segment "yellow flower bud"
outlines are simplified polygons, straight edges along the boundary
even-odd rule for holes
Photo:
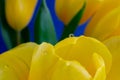
[[[58,16],[60,20],[64,22],[64,23],[66,26],[77,13],[82,7],[85,1],[86,3],[86,8],[82,18],[80,22],[81,23],[83,23],[87,20],[92,16],[93,16],[93,13],[94,15],[96,11],[97,11],[104,1],[105,0],[56,0],[55,8],[57,16]]]
[[[46,43],[42,43],[34,52],[34,54],[32,60],[31,67],[30,71],[29,80],[104,80],[106,79],[106,75],[109,71],[111,66],[111,62],[112,58],[110,53],[106,46],[105,46],[100,42],[94,39],[89,37],[82,36],[80,37],[71,37],[64,40],[53,46],[50,44]]]
[[[118,8],[120,6],[120,0],[107,0],[103,4],[100,9],[97,11],[97,13],[94,15],[94,17],[92,17],[92,19],[90,21],[87,27],[85,34],[87,34],[88,35],[91,34],[92,30],[94,30],[94,29],[98,23],[100,22],[101,19],[103,19],[103,17],[105,17],[106,15],[109,14],[111,11],[114,10],[115,8]],[[107,26],[108,28],[105,29],[109,29],[109,26]],[[108,23],[111,23],[111,22],[108,22]],[[109,30],[106,30],[109,31]],[[117,19],[116,19],[117,20]],[[113,21],[114,21],[114,20]],[[117,22],[117,21],[116,21]],[[101,26],[102,27],[102,26]],[[105,26],[104,27],[105,27]]]
[[[87,21],[90,17],[94,16],[94,15],[99,9],[103,4],[105,1],[106,0],[86,0],[86,8],[81,20],[80,23],[83,23]]]
[[[18,31],[22,30],[23,28],[27,26],[27,25],[31,19],[34,12],[34,10],[36,6],[37,0],[6,0],[5,3],[5,5],[6,17],[9,24],[12,28]]]
[[[85,35],[89,36],[94,37],[102,41],[106,40],[107,39],[112,36],[120,35],[120,7],[116,8],[114,8],[108,11],[106,9],[105,7],[105,9],[107,12],[100,12],[95,15],[86,28],[85,33]],[[102,11],[104,10],[99,10]],[[98,14],[101,13],[103,14]],[[111,3],[112,5],[112,2]],[[109,8],[109,5],[108,6]],[[100,16],[102,17],[99,17]]]
[[[75,14],[81,9],[83,5],[85,0],[56,0],[55,8],[57,16],[58,16],[60,20],[64,22],[64,24],[68,24]]]

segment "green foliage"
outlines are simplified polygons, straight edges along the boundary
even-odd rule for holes
[[[48,42],[52,44],[55,44],[57,42],[56,35],[54,28],[54,27],[50,13],[47,7],[46,2],[47,1],[43,0],[42,3],[39,8],[39,11],[38,11],[35,23],[35,27],[34,25],[35,29],[34,31],[35,37],[34,35],[35,39],[35,42],[40,44],[40,43],[44,42]]]

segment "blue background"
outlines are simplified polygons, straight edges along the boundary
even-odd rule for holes
[[[54,9],[55,4],[55,0],[45,0],[47,1],[47,5],[50,11],[53,21],[55,28],[55,29],[57,36],[58,40],[59,39],[63,30],[63,23],[60,21],[55,13],[55,7]],[[31,41],[34,41],[33,36],[34,35],[33,32],[33,25],[35,20],[35,16],[39,6],[40,5],[42,0],[39,0],[37,5],[36,8],[35,12],[32,19],[29,24],[31,39],[30,37]],[[75,32],[75,36],[78,36],[83,34],[86,24],[87,26],[87,21],[86,23],[80,26],[79,25]],[[1,32],[0,34],[0,53],[1,53],[7,50],[1,35]]]

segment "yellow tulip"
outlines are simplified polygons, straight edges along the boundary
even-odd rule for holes
[[[35,48],[36,46],[37,48],[37,44],[33,43],[26,43],[24,44],[23,44],[11,50],[1,54],[0,57],[0,80],[27,80],[29,72],[30,65],[33,52]]]
[[[85,32],[85,35],[94,37],[102,41],[103,41],[108,38],[112,36],[119,35],[120,35],[120,7],[119,7],[115,9],[110,12],[98,21],[96,25],[93,25],[91,29],[90,30],[90,26],[88,25]]]
[[[81,20],[80,23],[84,23],[85,22],[93,16],[94,16],[94,15],[101,7],[106,0],[86,0],[87,3],[85,11]]]
[[[120,17],[120,1],[118,0],[109,0],[105,1],[105,2],[97,13],[94,15],[86,28],[85,33],[85,35],[94,37],[102,41],[111,36],[119,35],[120,33],[120,26],[119,28],[120,24],[119,25],[120,19],[119,21]]]
[[[34,48],[38,46],[36,43],[28,42],[29,43],[25,43],[18,46],[12,49],[11,50],[4,53],[2,55],[8,56],[9,55],[13,55],[21,59],[29,66],[30,66],[31,62],[31,56],[32,58]]]
[[[111,52],[113,59],[113,61],[111,69],[108,75],[107,80],[120,80],[120,75],[119,77],[120,71],[120,66],[119,62],[120,60],[120,36],[115,36],[113,37],[112,37],[104,41],[104,42],[108,48]]]
[[[30,71],[29,80],[104,80],[106,79],[106,75],[109,71],[110,70],[111,62],[112,58],[110,53],[106,46],[105,46],[100,42],[93,38],[82,36],[80,37],[71,37],[64,40],[53,46],[50,44],[46,43],[42,43],[34,52],[33,59],[32,57],[31,67]]]
[[[120,58],[120,1],[118,0],[108,0],[110,1],[106,1],[98,12],[97,12],[88,25],[85,31],[85,35],[89,36],[94,37],[99,40],[103,41],[103,43],[107,46],[110,51],[112,55],[113,60],[111,69],[107,76],[107,80],[120,80],[120,75],[119,77],[120,71],[120,66],[119,62]]]
[[[105,0],[56,0],[55,8],[56,12],[57,15],[60,20],[63,21],[65,25],[67,25],[77,13],[82,7],[84,3],[85,1],[86,3],[86,8],[82,18],[80,22],[81,23],[83,23],[87,20],[92,16],[93,16],[98,9],[102,4],[104,1]]]
[[[6,0],[5,3],[5,5],[6,17],[9,24],[12,28],[18,31],[22,30],[23,28],[27,26],[27,25],[31,19],[34,12],[34,10],[36,6],[37,0]]]

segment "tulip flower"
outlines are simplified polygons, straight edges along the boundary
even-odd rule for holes
[[[26,27],[29,22],[31,19],[34,12],[34,10],[36,6],[37,0],[6,0],[5,3],[5,5],[6,17],[9,24],[12,28],[18,31],[20,31],[25,27]]]
[[[118,0],[113,0],[115,1],[111,0],[106,0],[105,2],[97,13],[94,15],[86,28],[85,33],[85,35],[94,37],[102,41],[103,41],[111,36],[119,35],[120,33],[120,27],[118,26],[120,26],[119,22],[120,24],[119,18],[120,20],[120,1]]]
[[[120,71],[120,62],[119,64],[120,58],[120,36],[114,36],[110,38],[108,38],[108,39],[104,41],[104,43],[108,48],[110,51],[112,55],[113,61],[111,69],[108,75],[108,76],[107,80],[120,80],[120,75],[119,77]]]
[[[59,42],[59,43],[54,46],[48,43],[43,43],[37,48],[36,49],[33,54],[34,54],[32,59],[30,72],[29,79],[30,80],[105,80],[106,78],[107,72],[108,74],[111,66],[112,58],[112,57],[109,51],[106,46],[102,43],[93,38],[82,36],[78,37],[71,37]]]
[[[119,7],[115,9],[114,9],[102,18],[100,19],[102,20],[98,21],[96,25],[94,25],[90,30],[90,26],[88,25],[86,29],[85,35],[94,37],[102,41],[103,41],[112,36],[119,35],[120,35],[120,7]]]
[[[120,67],[119,69],[120,65],[119,63],[120,59],[120,54],[119,56],[120,50],[120,1],[118,0],[108,0],[110,1],[106,1],[102,7],[91,20],[87,27],[85,31],[85,35],[97,38],[99,40],[103,41],[103,43],[107,46],[110,51],[112,55],[113,60],[111,69],[107,77],[107,80],[120,80],[120,75],[119,77],[120,71]]]
[[[85,2],[86,2],[86,8],[82,18],[80,22],[81,23],[83,23],[95,14],[95,13],[99,8],[103,4],[104,0],[56,0],[55,8],[56,12],[57,15],[60,20],[64,22],[65,25],[67,25],[77,13],[82,7]]]
[[[37,44],[33,43],[27,43],[23,44],[17,47],[6,52],[1,54],[0,57],[0,80],[27,80],[29,72],[30,65],[33,52],[35,48],[36,46],[37,48]]]

